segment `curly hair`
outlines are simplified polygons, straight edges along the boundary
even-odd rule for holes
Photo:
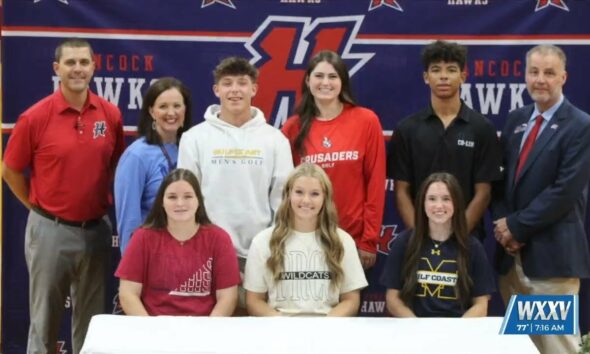
[[[425,46],[422,50],[421,55],[424,71],[428,71],[429,66],[434,63],[444,62],[449,63],[457,63],[460,69],[463,70],[465,66],[467,58],[467,48],[457,43],[438,40]]]

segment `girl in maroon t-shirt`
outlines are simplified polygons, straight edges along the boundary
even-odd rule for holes
[[[167,176],[160,187],[153,206],[143,226],[135,232],[115,274],[120,279],[119,298],[124,312],[129,315],[184,315],[207,316],[228,316],[233,313],[237,300],[237,286],[240,281],[236,254],[229,235],[223,230],[209,222],[198,181],[192,172],[182,169],[176,169]]]

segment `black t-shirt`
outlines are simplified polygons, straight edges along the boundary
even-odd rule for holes
[[[428,240],[422,250],[417,272],[418,282],[412,309],[415,315],[419,317],[460,317],[468,308],[464,308],[458,300],[455,291],[455,285],[459,276],[456,263],[457,255],[457,244],[455,238],[451,237],[447,241],[440,243]],[[483,246],[475,237],[469,237],[470,262],[468,266],[468,271],[473,283],[470,294],[471,298],[490,294],[495,290],[494,279],[492,268],[487,260]],[[410,238],[413,234],[412,230],[406,230],[396,237],[392,243],[390,252],[381,276],[381,282],[386,288],[401,290],[403,286],[402,268],[404,264],[405,252]]]

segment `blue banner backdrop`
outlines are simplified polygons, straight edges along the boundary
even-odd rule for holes
[[[97,67],[91,89],[118,105],[123,114],[130,143],[143,94],[153,79],[163,76],[177,76],[191,88],[195,105],[193,123],[199,122],[207,105],[216,101],[212,91],[212,70],[221,58],[231,55],[247,56],[260,70],[260,88],[254,104],[264,110],[271,124],[280,127],[291,111],[296,100],[307,60],[319,49],[332,49],[340,53],[349,66],[354,90],[360,104],[374,110],[380,117],[387,141],[397,121],[429,103],[429,88],[423,84],[419,53],[423,45],[438,38],[457,41],[469,47],[468,79],[462,88],[462,97],[468,105],[488,116],[500,130],[508,111],[530,102],[524,83],[524,54],[533,44],[548,43],[561,45],[568,56],[569,75],[564,94],[584,111],[590,111],[587,84],[586,66],[590,59],[590,37],[587,25],[590,2],[575,0],[413,0],[172,0],[164,2],[157,0],[128,1],[122,0],[4,0],[2,35],[3,71],[3,146],[20,113],[56,88],[58,83],[51,67],[54,47],[62,38],[75,36],[89,38],[94,48]],[[28,281],[23,252],[24,230],[27,212],[3,185],[2,322],[2,351],[8,354],[25,352],[28,324]],[[390,242],[403,228],[393,206],[392,180],[385,187],[388,192],[377,264],[370,273],[370,287],[363,297],[361,316],[383,316],[385,311],[383,289],[376,283]],[[584,283],[580,300],[581,329],[588,331],[590,315],[588,283]],[[70,353],[69,321],[65,319],[57,346],[59,353]],[[107,311],[117,312],[116,280],[109,274],[110,295]],[[118,239],[113,235],[113,270],[118,262]],[[490,313],[503,315],[503,307],[496,296]],[[485,240],[489,256],[493,257],[493,239]]]

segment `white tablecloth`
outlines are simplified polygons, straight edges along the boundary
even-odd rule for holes
[[[139,317],[116,315],[99,315],[93,317],[81,354],[132,353],[258,353],[357,353],[361,354],[380,353],[469,353],[515,353],[520,354],[537,353],[535,346],[527,335],[498,335],[503,318],[493,317],[469,319],[434,318],[408,319],[384,318],[289,318],[285,317],[267,318],[244,317],[224,318],[192,317]]]

